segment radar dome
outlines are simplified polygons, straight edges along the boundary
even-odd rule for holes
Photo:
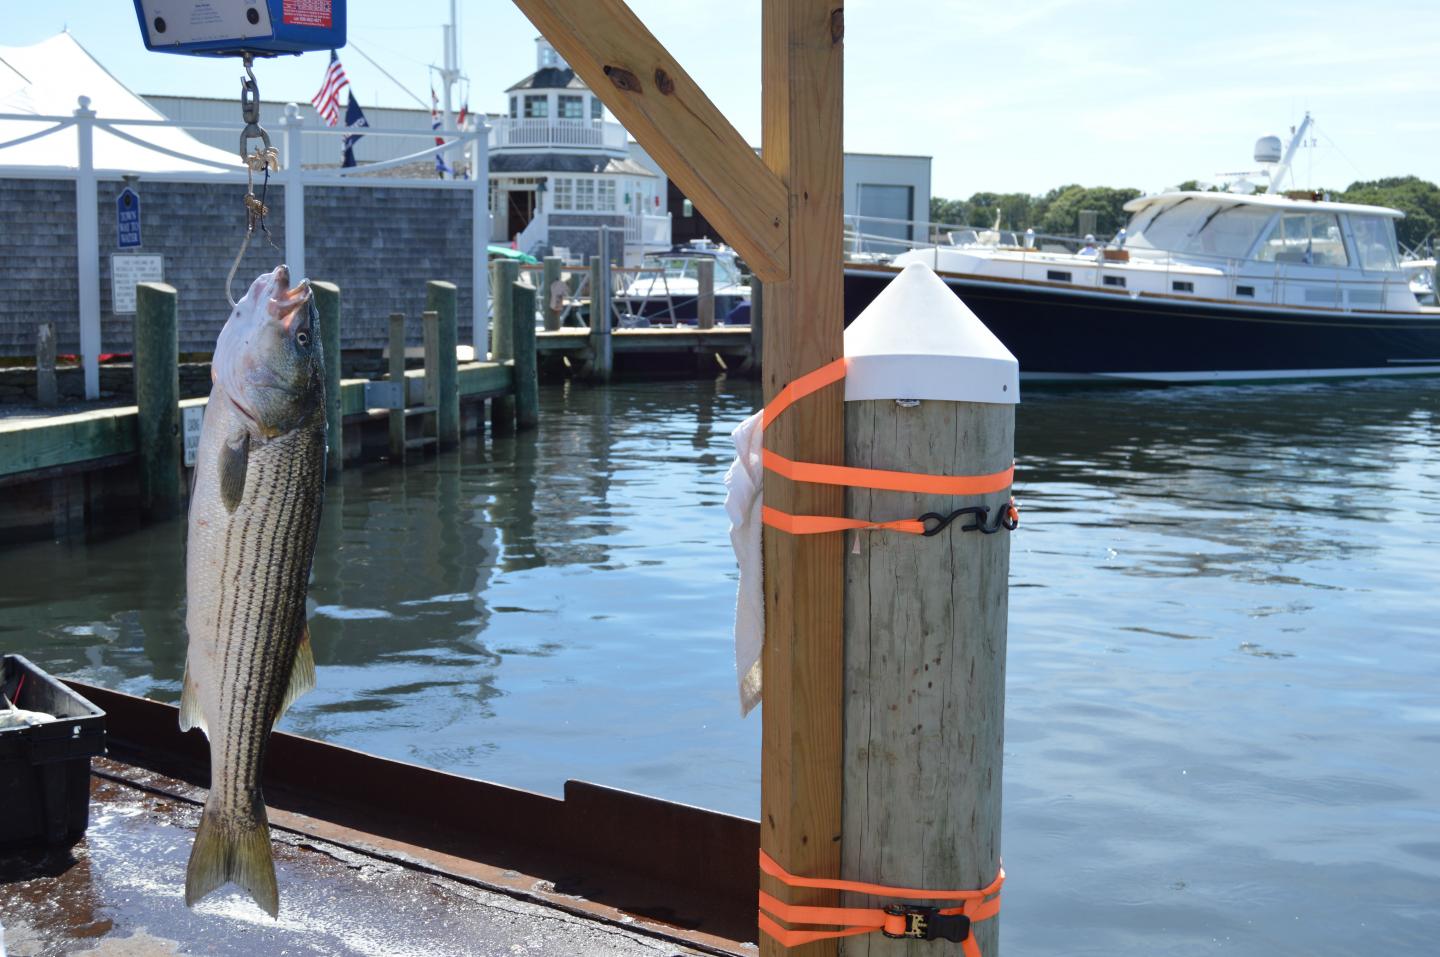
[[[1281,162],[1283,146],[1281,139],[1277,136],[1270,135],[1260,138],[1256,143],[1254,149],[1254,161],[1261,163],[1276,163]]]

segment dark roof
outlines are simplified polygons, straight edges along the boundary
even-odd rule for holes
[[[655,172],[628,158],[617,159],[601,155],[584,155],[549,153],[512,154],[491,153],[490,158],[490,171],[498,173],[611,173],[654,178]]]
[[[569,68],[546,67],[541,69],[508,88],[506,92],[527,89],[586,89],[585,83]]]

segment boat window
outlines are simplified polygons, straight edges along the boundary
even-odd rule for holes
[[[1257,261],[1338,266],[1348,265],[1348,257],[1340,234],[1337,216],[1327,213],[1286,213],[1279,217],[1266,236],[1256,256]]]
[[[738,268],[732,260],[716,258],[715,281],[716,285],[732,285],[739,284],[741,280]]]
[[[583,97],[576,95],[559,95],[558,100],[558,115],[559,119],[576,120],[583,119]]]
[[[1396,270],[1398,266],[1397,247],[1393,220],[1388,217],[1350,214],[1350,223],[1361,268],[1368,270]]]
[[[544,118],[548,116],[548,97],[544,95],[525,95],[524,100],[524,117],[529,118]]]
[[[693,260],[686,258],[673,258],[664,260],[664,267],[666,278],[675,279],[686,278],[690,265]]]
[[[1246,257],[1272,214],[1268,211],[1260,208],[1235,205],[1217,210],[1185,247],[1186,253],[1231,259]]]
[[[1047,270],[1047,279],[1051,281],[1072,282],[1072,273],[1068,271],[1052,270]]]
[[[1251,285],[1237,285],[1236,290],[1236,296],[1254,297],[1255,293],[1255,288]]]
[[[1172,281],[1172,291],[1177,292],[1194,293],[1194,284],[1190,281]]]
[[[1104,285],[1118,287],[1126,287],[1126,282],[1125,277],[1119,276],[1104,276],[1103,281]]]

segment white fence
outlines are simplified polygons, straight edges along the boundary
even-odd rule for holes
[[[167,120],[105,119],[89,108],[89,98],[82,96],[72,116],[0,114],[0,121],[30,123],[42,128],[0,143],[0,177],[75,180],[79,334],[86,398],[99,397],[99,357],[102,351],[101,334],[98,182],[130,175],[131,170],[96,167],[93,148],[95,128],[154,152],[211,169],[215,172],[160,172],[152,177],[167,182],[246,182],[247,177],[239,158],[231,165],[161,147],[143,140],[145,127],[231,131],[239,144],[240,124],[182,124]],[[474,282],[472,329],[478,358],[489,341],[489,281],[486,249],[490,234],[488,199],[488,127],[448,135],[444,144],[391,160],[349,168],[305,169],[299,159],[304,135],[342,137],[353,132],[340,126],[306,129],[293,103],[280,123],[279,143],[281,170],[272,179],[285,189],[285,253],[292,275],[305,276],[304,221],[304,192],[306,185],[327,186],[437,188],[472,191],[472,266]],[[76,166],[8,166],[3,163],[5,149],[55,134],[71,127],[76,128]],[[377,177],[374,173],[420,161],[452,149],[456,144],[471,145],[473,180],[453,180]],[[363,136],[435,136],[433,130],[364,128]]]
[[[615,122],[537,118],[502,118],[494,121],[489,142],[491,149],[553,147],[591,148],[625,152],[628,146],[628,137],[624,128]]]

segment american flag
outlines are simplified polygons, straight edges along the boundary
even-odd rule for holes
[[[339,112],[340,94],[349,84],[335,50],[332,50],[329,65],[322,87],[312,99],[312,104],[327,126],[336,126],[339,121]]]

